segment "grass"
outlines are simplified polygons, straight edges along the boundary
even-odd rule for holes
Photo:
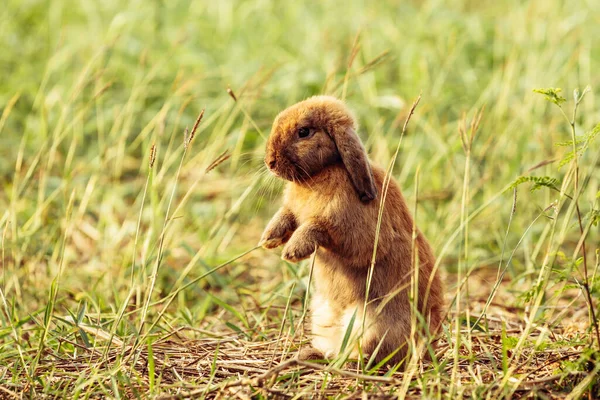
[[[114,1],[95,2],[8,0],[0,12],[0,158],[0,322],[0,397],[146,398],[315,396],[342,398],[362,395],[437,398],[594,398],[600,396],[597,328],[599,288],[600,149],[595,128],[600,120],[597,93],[600,88],[599,7],[597,2],[549,0],[481,2],[462,0],[411,2],[325,2],[319,3],[251,1],[244,2]],[[374,162],[391,169],[436,253],[447,291],[448,316],[431,362],[414,361],[405,372],[376,373],[362,366],[307,364],[291,360],[307,334],[303,328],[311,263],[289,264],[255,246],[265,225],[278,206],[282,184],[268,177],[262,165],[265,140],[277,111],[318,92],[344,96],[359,118],[361,136]],[[402,126],[418,94],[422,97],[398,148]],[[205,114],[192,139],[188,136],[203,109]],[[468,130],[485,105],[478,129]],[[541,95],[532,89],[561,86],[562,92],[545,89]]]

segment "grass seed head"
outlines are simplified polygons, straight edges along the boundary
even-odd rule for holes
[[[187,149],[190,142],[189,135],[189,130],[187,126],[184,131],[184,138],[183,142],[184,144],[184,148]]]
[[[194,138],[198,127],[203,118],[205,110],[206,109],[202,109],[196,120],[194,125],[191,131],[188,136],[188,129],[186,128],[184,135],[184,147],[187,149],[190,144]]]
[[[226,150],[218,156],[205,170],[205,174],[209,172],[225,161],[231,157],[231,156],[232,155],[228,154],[228,150]]]
[[[154,165],[156,158],[156,145],[153,143],[150,150],[149,162],[149,166],[151,170],[152,169]]]
[[[232,99],[236,102],[237,102],[237,98],[235,94],[231,88],[229,87],[227,87],[227,92]]]

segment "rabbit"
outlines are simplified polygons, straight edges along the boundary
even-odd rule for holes
[[[287,182],[282,206],[268,224],[259,243],[263,248],[272,249],[283,245],[282,258],[292,263],[309,258],[316,251],[313,274],[315,287],[310,304],[312,347],[301,349],[298,356],[302,359],[326,358],[331,359],[339,355],[344,337],[352,320],[351,335],[358,338],[350,356],[373,355],[376,362],[389,358],[387,362],[401,365],[408,355],[409,342],[415,335],[436,334],[442,322],[443,298],[439,274],[434,271],[435,258],[429,243],[418,229],[414,240],[418,261],[413,262],[413,220],[399,187],[393,179],[389,183],[381,224],[374,268],[365,315],[363,315],[368,275],[372,260],[380,204],[379,196],[383,195],[384,170],[370,162],[358,135],[356,118],[343,102],[331,96],[313,96],[286,109],[275,118],[266,148],[265,163],[271,173]],[[416,306],[408,300],[412,289],[418,299]],[[413,320],[415,306],[423,318]],[[418,264],[418,271],[414,271],[413,264]]]

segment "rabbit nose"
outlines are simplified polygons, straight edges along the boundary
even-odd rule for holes
[[[270,157],[265,160],[268,167],[272,169],[275,168],[276,164],[276,159],[274,157]]]

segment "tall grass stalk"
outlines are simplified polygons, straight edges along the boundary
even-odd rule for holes
[[[576,118],[579,105],[585,95],[591,90],[588,85],[581,94],[576,89],[574,92],[574,99],[575,103],[573,109],[572,117],[570,120],[559,105],[559,108],[569,124],[571,136],[573,156],[572,162],[574,166],[574,196],[573,200],[576,209],[578,224],[581,236],[581,250],[583,261],[583,281],[581,286],[588,303],[589,318],[589,322],[596,335],[598,349],[600,350],[600,332],[590,288],[586,244],[586,238],[587,234],[584,230],[581,213],[579,205],[579,199],[581,192],[579,177],[579,149],[577,148],[576,127]],[[593,345],[593,338],[590,343]]]
[[[498,267],[498,274],[495,282],[483,308],[480,315],[471,327],[471,332],[477,327],[481,320],[485,318],[486,312],[494,298],[515,255],[519,247],[537,221],[548,211],[554,207],[551,205],[537,215],[527,227],[518,241],[506,262],[506,263],[503,269],[502,266],[506,241],[506,235],[503,244],[502,255]],[[516,204],[517,200],[516,189],[514,189],[513,203],[507,229],[507,235],[513,218],[516,211]]]
[[[118,310],[116,317],[112,325],[110,333],[110,338],[108,344],[105,348],[101,362],[105,362],[108,356],[113,339],[123,318],[124,314],[129,302],[136,290],[135,277],[135,273],[138,241],[140,232],[143,213],[148,187],[151,185],[157,153],[156,145],[152,144],[150,148],[148,164],[148,172],[142,193],[140,208],[137,221],[133,246],[132,255],[130,281],[130,286],[129,291]],[[140,275],[145,269],[140,268]],[[123,347],[122,352],[126,349]]]
[[[150,304],[152,306],[163,304],[163,307],[149,326],[146,332],[141,337],[138,343],[143,342],[152,330],[162,318],[175,297],[180,293],[190,287],[196,284],[203,279],[226,266],[227,266],[248,254],[260,248],[260,246],[256,246],[248,250],[209,270],[198,277],[192,279],[187,283],[174,290],[167,296]]]
[[[346,67],[346,71],[344,75],[342,89],[341,99],[344,100],[346,99],[347,91],[351,73],[352,66],[356,57],[358,54],[360,46],[360,31],[358,31],[353,41],[351,48],[350,55],[347,62]]]
[[[400,398],[405,397],[413,380],[413,377],[418,374],[419,366],[419,360],[423,354],[424,344],[427,340],[428,329],[425,321],[422,317],[423,310],[419,308],[419,296],[427,297],[427,294],[419,293],[420,271],[419,263],[418,232],[417,224],[419,191],[420,164],[415,171],[414,190],[413,223],[411,237],[411,270],[409,293],[410,305],[412,309],[411,314],[410,343],[406,343],[409,349],[408,356],[405,362],[406,366],[402,380],[402,385],[398,394]],[[422,302],[424,310],[426,307],[426,299]]]
[[[151,279],[146,298],[146,300],[143,306],[140,319],[140,325],[138,329],[138,336],[141,335],[145,323],[149,305],[155,287],[161,261],[162,261],[162,256],[167,225],[171,217],[170,213],[171,207],[176,191],[177,185],[185,157],[195,135],[204,114],[204,110],[202,110],[197,119],[191,131],[188,133],[187,129],[185,130],[183,144],[183,151],[178,169],[176,174],[164,219],[162,230],[160,234],[158,250],[155,264],[151,275]],[[137,343],[133,345],[135,347]]]
[[[469,300],[469,286],[468,282],[469,276],[468,266],[469,260],[469,229],[468,216],[470,177],[471,156],[473,144],[483,113],[483,107],[473,118],[467,129],[466,115],[463,114],[463,118],[459,126],[459,133],[465,157],[465,163],[463,181],[461,207],[461,216],[460,221],[463,228],[463,258],[459,258],[459,263],[457,271],[457,285],[455,297],[456,316],[454,324],[454,332],[453,365],[450,392],[452,396],[456,391],[455,385],[460,386],[460,382],[457,378],[458,374],[458,367],[460,363],[460,350],[462,346],[461,326],[462,324],[462,294],[463,269],[468,273],[464,276],[465,293],[465,301],[468,305]],[[466,343],[470,353],[472,341],[471,332],[470,309],[467,304],[465,311],[465,318],[467,329],[467,338]]]
[[[415,355],[417,347],[417,341],[419,337],[417,324],[418,320],[417,315],[421,314],[423,310],[419,310],[419,295],[425,296],[425,294],[419,294],[419,275],[420,271],[419,264],[419,250],[417,241],[418,235],[418,230],[416,222],[418,217],[418,202],[419,180],[420,166],[418,166],[415,173],[414,194],[415,199],[413,213],[413,222],[411,238],[411,274],[410,299],[412,308],[411,319],[411,330],[410,334],[411,340],[411,346],[414,350],[411,359]],[[423,307],[426,308],[426,303],[423,301]]]
[[[370,266],[368,271],[366,283],[365,300],[362,312],[362,321],[361,336],[365,334],[366,330],[366,318],[367,306],[369,302],[369,295],[372,282],[375,265],[376,264],[377,248],[379,240],[379,236],[385,203],[390,182],[391,182],[393,168],[399,152],[403,138],[410,120],[421,98],[420,94],[412,105],[407,116],[401,132],[395,152],[391,159],[386,172],[382,186],[382,192],[380,195],[380,202],[375,234],[374,245]]]
[[[48,336],[54,315],[56,302],[64,267],[67,242],[70,238],[72,226],[71,221],[74,200],[75,198],[75,191],[73,191],[70,196],[65,214],[67,222],[62,240],[60,254],[60,259],[58,265],[58,270],[50,286],[49,299],[45,309],[42,334],[40,335],[38,347],[34,358],[31,362],[29,376],[34,378],[36,375],[36,371],[46,345],[46,340]]]

